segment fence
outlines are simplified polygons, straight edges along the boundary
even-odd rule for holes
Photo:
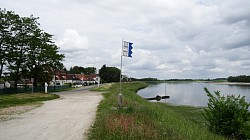
[[[6,94],[21,93],[32,93],[32,87],[24,87],[20,88],[6,88],[0,89],[0,94]],[[60,91],[64,89],[70,88],[70,86],[65,85],[63,86],[49,86],[48,88],[48,92],[51,92]],[[45,91],[45,87],[39,86],[35,87],[33,87],[33,92],[39,92],[44,93]]]

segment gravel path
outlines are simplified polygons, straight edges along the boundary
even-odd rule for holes
[[[81,140],[86,139],[86,133],[89,127],[90,127],[94,120],[97,107],[102,98],[101,93],[97,92],[92,92],[85,89],[77,89],[79,90],[58,93],[62,98],[50,101],[46,101],[42,106],[20,115],[11,120],[0,122],[0,139],[3,140]]]

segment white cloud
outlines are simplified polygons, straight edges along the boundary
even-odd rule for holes
[[[184,59],[182,61],[183,64],[190,64],[191,63],[190,60]]]
[[[224,70],[220,68],[213,68],[215,69],[211,69],[208,71],[217,72],[223,72]]]
[[[184,47],[186,48],[185,51],[189,53],[193,53],[193,50],[188,46]]]
[[[60,47],[60,51],[64,53],[70,53],[82,51],[86,51],[88,48],[88,40],[86,36],[80,36],[78,32],[76,30],[70,29],[66,29],[62,37],[59,38],[56,42],[56,44]]]
[[[120,0],[90,1],[72,0],[55,0],[51,1],[47,0],[32,2],[28,0],[22,0],[22,2],[15,0],[8,1],[4,0],[0,0],[1,8],[7,8],[7,10],[12,10],[23,16],[28,16],[32,14],[39,17],[42,29],[54,35],[56,44],[61,48],[60,52],[65,53],[66,56],[64,64],[68,67],[75,65],[88,66],[90,65],[99,68],[104,64],[112,66],[120,67],[120,61],[121,39],[134,42],[134,49],[133,58],[124,58],[124,73],[130,76],[137,77],[178,78],[207,78],[224,77],[243,74],[249,75],[250,59],[250,42],[249,38],[250,34],[250,9],[249,7],[250,1],[240,0],[192,0],[188,1],[178,0],[173,1],[159,0],[150,1],[138,0],[127,0],[126,3],[134,3],[129,6]]]

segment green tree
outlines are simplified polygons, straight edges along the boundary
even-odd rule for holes
[[[227,78],[228,82],[241,82],[250,83],[250,76],[242,75],[238,76],[234,76],[236,77],[231,76]]]
[[[14,18],[12,19],[11,20],[11,26],[10,30],[12,34],[11,33],[10,41],[7,45],[7,50],[8,54],[7,59],[8,64],[7,66],[15,82],[15,87],[17,87],[17,83],[19,79],[20,80],[22,75],[25,71],[26,68],[25,63],[27,60],[28,59],[26,55],[28,52],[28,36],[30,32],[29,24],[32,24],[28,18],[20,17],[17,15],[12,17]]]
[[[39,27],[38,18],[32,16],[28,17],[21,17],[13,12],[1,10],[1,17],[3,25],[1,25],[0,33],[1,41],[0,39],[1,50],[0,54],[1,60],[1,75],[2,71],[2,67],[5,65],[8,69],[11,75],[10,76],[15,82],[15,87],[17,87],[17,82],[22,78],[34,78],[35,86],[38,83],[50,81],[52,76],[51,71],[55,72],[55,69],[62,69],[63,65],[61,62],[65,56],[63,54],[59,54],[57,46],[52,41],[52,35],[43,31]]]
[[[119,82],[120,80],[120,73],[121,73],[120,69],[119,69],[115,67],[108,67],[105,65],[103,65],[101,69],[99,71],[99,75],[102,80],[102,82],[108,82],[106,83],[115,82]]]
[[[96,68],[94,67],[86,67],[88,68],[84,68],[84,72],[82,73],[87,74],[95,74],[96,72]]]
[[[73,66],[75,67],[71,67],[69,71],[69,73],[74,74],[95,74],[96,72],[96,68],[94,67],[89,67],[85,68],[80,66]]]
[[[53,75],[50,71],[52,70],[54,73],[54,71],[63,69],[63,64],[61,63],[62,59],[63,61],[64,55],[58,53],[58,49],[59,49],[52,41],[52,35],[49,34],[45,32],[39,31],[41,30],[36,30],[30,41],[31,44],[29,49],[30,53],[28,53],[28,61],[26,61],[26,64],[29,72],[29,76],[34,78],[34,82],[35,86],[39,83],[49,82],[52,79]]]
[[[11,11],[6,11],[5,9],[1,9],[0,7],[0,79],[2,76],[4,66],[6,66],[7,61],[9,53],[8,51],[11,43],[14,40],[10,40],[12,39],[12,29],[14,25],[15,20],[21,18],[13,12]]]
[[[80,66],[73,66],[75,67],[71,67],[69,71],[69,73],[74,74],[79,74],[84,73],[84,68]]]

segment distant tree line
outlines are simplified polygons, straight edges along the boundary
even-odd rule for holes
[[[0,8],[0,79],[3,78],[3,72],[6,74],[4,78],[14,81],[16,87],[19,80],[23,79],[27,79],[34,78],[34,84],[35,86],[39,83],[47,82],[51,80],[55,70],[62,69],[63,67],[62,61],[65,55],[59,53],[58,48],[52,40],[52,35],[44,31],[39,27],[38,18],[32,15],[29,17],[22,17],[12,11],[8,11]]]
[[[169,80],[164,80],[167,81],[193,81],[193,79],[167,79]]]
[[[68,73],[73,74],[95,74],[96,72],[96,68],[94,67],[87,67],[85,68],[81,66],[73,66],[75,67],[71,67],[68,72]]]
[[[131,81],[160,81],[156,78],[152,78],[148,77],[149,78],[140,78],[142,79],[135,78],[131,78]]]
[[[238,76],[231,76],[227,78],[228,82],[241,82],[250,83],[250,76],[242,75]]]

